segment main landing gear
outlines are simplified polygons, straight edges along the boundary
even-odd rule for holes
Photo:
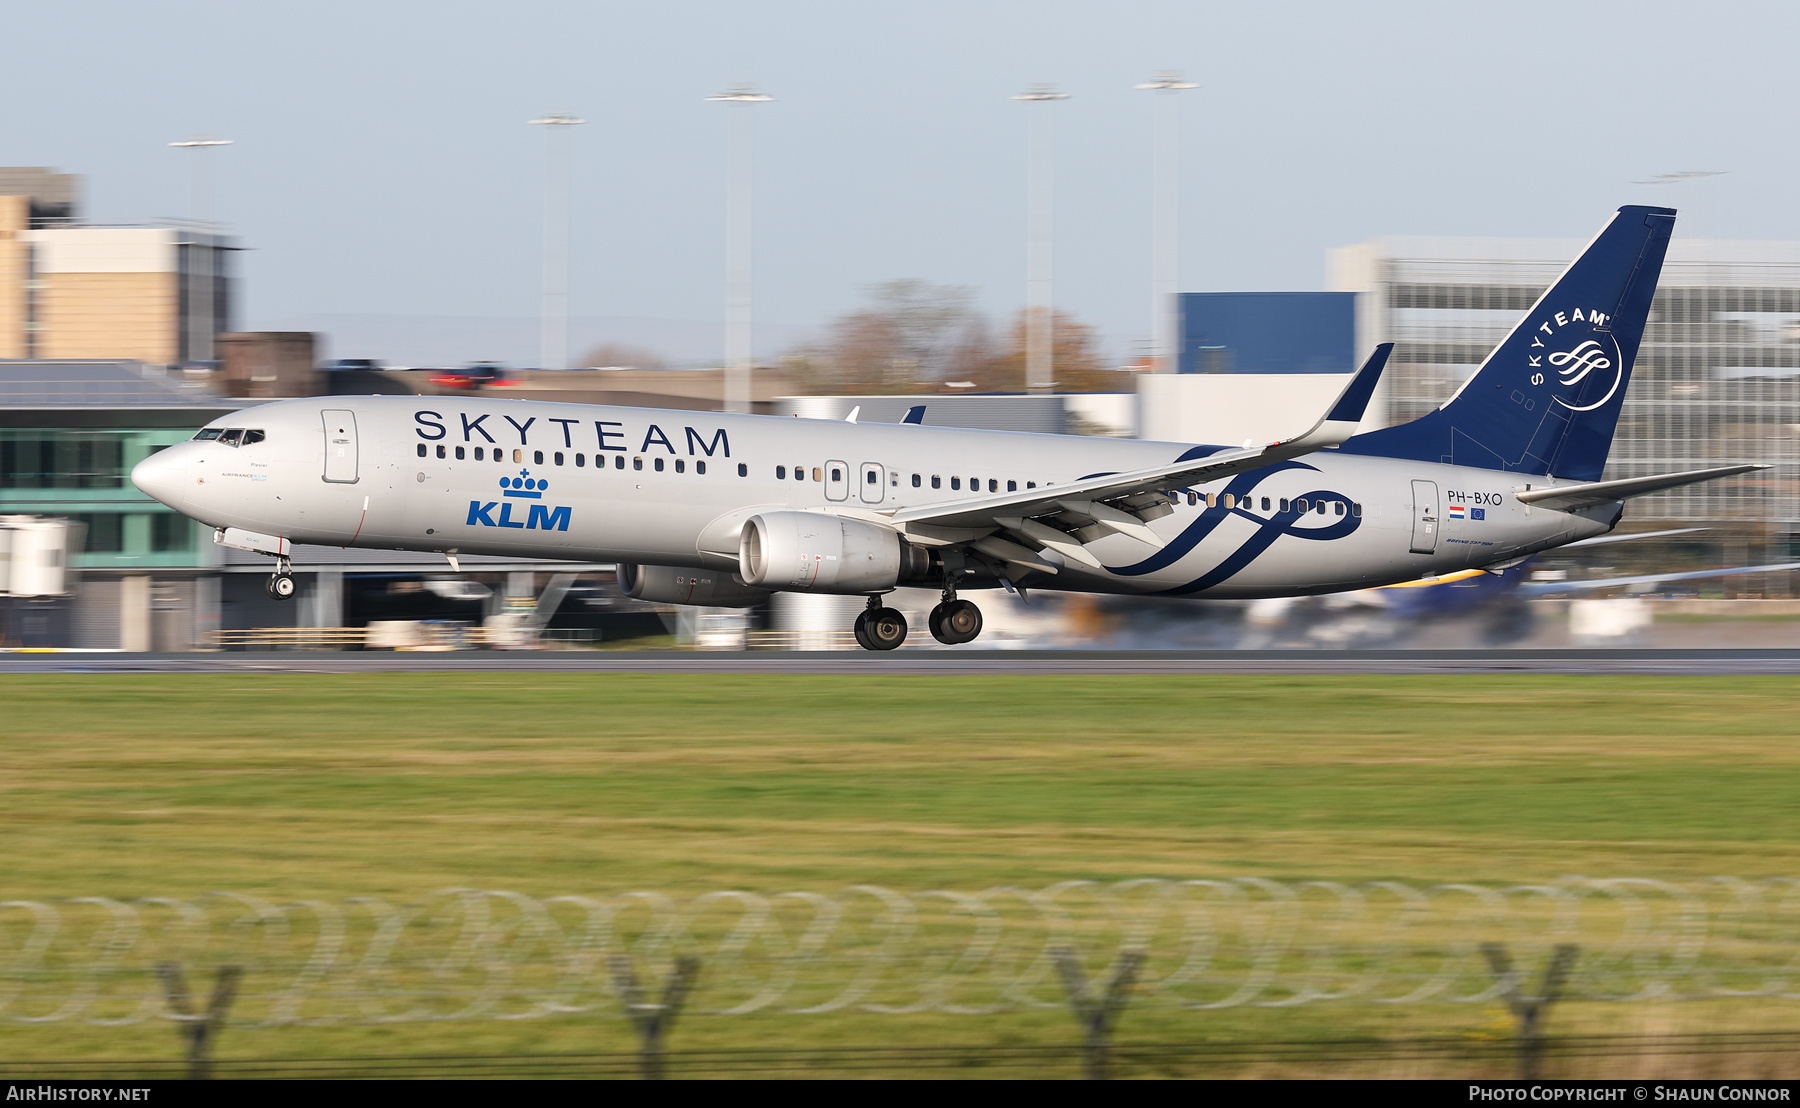
[[[973,641],[982,631],[983,619],[979,608],[971,602],[957,599],[953,588],[945,588],[941,603],[933,608],[928,618],[929,627],[934,638],[950,646]]]
[[[904,615],[896,609],[883,606],[879,596],[870,596],[864,611],[859,614],[853,626],[853,632],[857,642],[867,650],[892,650],[898,648],[905,640],[908,629]]]
[[[905,640],[909,629],[904,615],[896,609],[884,606],[879,596],[870,596],[864,611],[858,615],[853,626],[853,632],[859,645],[869,650],[881,651],[897,649]],[[953,588],[946,588],[941,603],[934,607],[929,616],[929,627],[934,638],[948,646],[973,641],[982,631],[983,619],[979,608],[969,601],[957,599]]]
[[[290,561],[285,558],[279,558],[275,572],[267,581],[265,587],[268,594],[273,600],[284,601],[292,598],[296,591],[296,584],[292,574]]]

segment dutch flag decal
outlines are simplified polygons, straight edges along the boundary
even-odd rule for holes
[[[1467,518],[1467,510],[1465,506],[1457,505],[1451,505],[1448,510],[1448,514],[1450,519],[1462,520]]]

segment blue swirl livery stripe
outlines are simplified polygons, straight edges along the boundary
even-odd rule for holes
[[[1216,506],[1205,509],[1198,519],[1153,555],[1135,564],[1121,567],[1107,567],[1110,573],[1122,576],[1139,576],[1157,572],[1170,566],[1182,559],[1233,514],[1261,523],[1262,518],[1239,510]],[[1224,493],[1239,499],[1251,492],[1267,477],[1284,470],[1299,469],[1317,471],[1316,467],[1296,461],[1287,461],[1237,476],[1227,483]],[[1217,502],[1222,506],[1222,494]]]
[[[1203,591],[1224,582],[1249,565],[1283,535],[1317,541],[1329,541],[1347,536],[1358,529],[1362,520],[1355,515],[1336,516],[1336,521],[1323,527],[1301,527],[1297,525],[1305,514],[1294,511],[1280,512],[1269,518],[1232,510],[1258,524],[1258,531],[1217,566],[1186,585],[1164,591],[1168,594],[1184,594]],[[1341,494],[1328,490],[1315,490],[1302,494],[1300,498],[1316,501],[1332,499],[1343,500]]]

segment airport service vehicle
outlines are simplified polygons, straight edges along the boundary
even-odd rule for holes
[[[1292,440],[1234,447],[942,428],[521,401],[482,396],[313,398],[270,403],[229,415],[136,466],[133,484],[161,502],[215,528],[215,541],[273,556],[272,596],[292,596],[292,543],[438,551],[451,561],[471,553],[620,562],[621,586],[641,600],[749,607],[782,590],[867,596],[854,630],[863,647],[892,650],[908,636],[905,618],[880,598],[901,585],[942,589],[929,629],[944,644],[975,640],[983,617],[964,593],[992,587],[1235,599],[1309,595],[1363,589],[1474,569],[1502,569],[1535,553],[1611,531],[1629,497],[1764,467],[1745,465],[1602,482],[1601,476],[1676,215],[1672,209],[1621,207],[1449,403],[1413,422],[1358,435],[1357,427],[1391,348],[1379,347],[1316,426]]]

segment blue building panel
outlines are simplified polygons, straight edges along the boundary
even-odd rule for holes
[[[1263,293],[1192,293],[1179,295],[1181,346],[1178,369],[1182,373],[1348,373],[1354,372],[1355,292],[1267,292]]]

